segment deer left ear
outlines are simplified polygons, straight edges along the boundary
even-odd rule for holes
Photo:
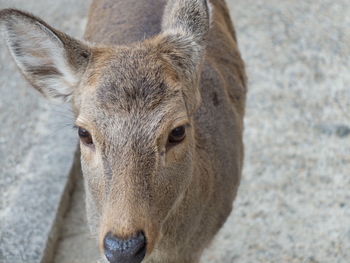
[[[188,73],[192,74],[197,71],[205,50],[205,39],[210,27],[210,14],[207,0],[172,0],[167,3],[164,11],[162,25],[162,35],[165,41],[168,45],[173,47],[173,53],[179,59],[175,59],[179,64],[182,67],[186,68]]]
[[[164,12],[162,24],[162,31],[165,33],[169,33],[173,35],[180,35],[190,37],[198,44],[202,44],[206,34],[209,30],[210,24],[210,17],[209,4],[207,0],[171,0],[166,6]]]
[[[207,0],[172,0],[167,3],[164,11],[162,25],[162,32],[159,36],[159,49],[162,54],[163,59],[180,75],[182,79],[188,83],[187,87],[184,87],[183,91],[187,104],[188,109],[191,113],[197,109],[200,103],[200,93],[198,87],[198,83],[200,70],[200,66],[204,56],[206,43],[205,39],[210,27],[210,13]]]
[[[0,23],[3,27],[8,46],[11,53],[21,71],[30,83],[43,94],[47,97],[66,101],[70,100],[72,94],[87,66],[91,53],[89,48],[84,44],[53,28],[40,19],[18,10],[12,9],[0,10]]]

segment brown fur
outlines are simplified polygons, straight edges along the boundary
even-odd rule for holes
[[[147,239],[147,254],[144,262],[173,263],[198,262],[201,254],[225,221],[231,210],[240,180],[243,161],[243,144],[242,140],[246,87],[245,70],[237,46],[236,38],[227,7],[223,0],[210,0],[211,10],[211,25],[209,30],[208,6],[204,0],[173,0],[166,5],[164,0],[141,1],[137,0],[95,0],[91,8],[85,38],[96,45],[83,44],[50,27],[33,16],[14,10],[0,11],[0,21],[5,22],[9,36],[9,47],[26,77],[45,94],[45,86],[62,77],[64,72],[54,66],[58,63],[50,55],[46,63],[48,68],[36,66],[35,70],[28,69],[20,55],[29,48],[19,47],[22,39],[13,33],[13,21],[19,20],[31,25],[36,20],[57,36],[51,43],[60,47],[62,42],[67,55],[62,58],[79,81],[66,96],[72,99],[77,117],[76,124],[92,133],[94,146],[81,145],[83,174],[85,179],[86,201],[90,228],[98,235],[101,250],[104,236],[109,232],[121,238],[129,238],[139,231],[144,231]],[[186,138],[182,143],[172,146],[167,143],[169,132],[180,125],[186,125]],[[33,34],[42,36],[43,32],[36,26]],[[56,97],[64,96],[56,89],[54,93]]]

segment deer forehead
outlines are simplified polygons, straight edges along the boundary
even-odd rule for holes
[[[83,126],[98,126],[97,128],[104,127],[105,130],[112,129],[122,129],[131,131],[131,129],[142,131],[143,130],[153,131],[168,119],[170,121],[186,114],[181,88],[181,84],[175,84],[170,80],[167,74],[166,66],[158,59],[156,54],[151,50],[139,47],[137,48],[123,48],[112,50],[111,49],[96,52],[85,75],[85,80],[82,81],[77,93],[75,101],[79,112],[77,122]]]
[[[88,98],[84,101],[91,101],[95,103],[97,107],[119,112],[143,112],[152,111],[161,105],[163,106],[175,99],[182,96],[180,86],[182,85],[175,85],[171,78],[172,76],[168,74],[167,65],[160,60],[158,53],[151,48],[145,48],[141,46],[136,48],[121,48],[113,50],[102,51],[95,52],[89,67],[85,75],[85,79],[79,93]]]

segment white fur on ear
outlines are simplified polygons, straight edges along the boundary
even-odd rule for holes
[[[209,13],[209,26],[211,27],[213,20],[213,16],[214,8],[210,0],[206,0],[207,2],[208,9]]]
[[[7,32],[7,42],[13,57],[19,67],[30,81],[33,77],[36,86],[49,97],[55,97],[59,96],[68,97],[72,92],[72,88],[77,84],[78,80],[68,63],[62,42],[53,34],[43,29],[40,24],[32,25],[28,26],[21,21],[17,21],[20,23],[13,24]]]
[[[73,51],[82,52],[78,47],[80,43],[72,39],[60,32],[55,30],[42,21],[30,15],[17,10],[4,10],[2,16],[0,14],[0,22],[4,23],[4,31],[9,49],[16,63],[28,81],[37,89],[47,97],[66,101],[70,100],[74,87],[76,87],[80,79],[79,69],[72,62],[72,55],[69,54],[69,45],[74,43]]]

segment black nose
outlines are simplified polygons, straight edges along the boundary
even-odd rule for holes
[[[104,240],[104,244],[105,254],[106,257],[110,263],[140,263],[145,256],[146,252],[146,239],[143,233],[141,232],[134,237],[127,240],[120,239],[110,233],[107,234]]]

